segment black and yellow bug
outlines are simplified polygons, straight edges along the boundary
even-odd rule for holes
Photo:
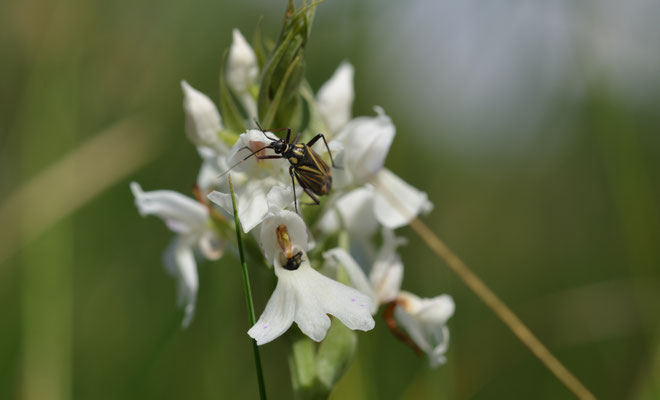
[[[327,195],[332,187],[332,176],[331,169],[321,157],[311,148],[319,139],[323,139],[333,167],[338,168],[335,164],[330,150],[324,135],[320,132],[305,144],[298,144],[301,134],[297,135],[293,142],[290,142],[291,128],[268,130],[272,132],[287,129],[286,139],[273,138],[269,137],[266,132],[257,122],[258,127],[267,139],[272,140],[269,144],[253,152],[242,160],[239,163],[253,156],[259,159],[286,159],[290,162],[289,172],[292,183],[296,213],[298,209],[294,177],[307,195],[318,205],[320,202],[317,196]],[[262,156],[257,154],[264,149],[271,149],[277,154]],[[238,163],[229,169],[235,168]]]

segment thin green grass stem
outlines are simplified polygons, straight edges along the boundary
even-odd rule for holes
[[[228,180],[231,194],[233,210],[239,254],[242,270],[245,294],[250,324],[252,327],[256,321],[253,302],[250,285],[248,271],[242,242],[241,231],[233,186],[230,174]],[[254,357],[259,389],[260,397],[263,400],[267,399],[265,388],[264,380],[259,351],[256,341],[252,339]]]

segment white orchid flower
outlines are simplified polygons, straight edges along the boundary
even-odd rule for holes
[[[186,118],[185,123],[185,132],[189,139],[197,146],[207,147],[217,152],[225,152],[229,149],[220,140],[218,134],[223,128],[221,116],[212,100],[206,95],[190,86],[184,79],[180,84],[184,95],[183,104]]]
[[[380,107],[375,107],[376,117],[357,117],[348,122],[343,128],[333,139],[343,145],[345,153],[344,158],[343,172],[347,174],[349,183],[360,184],[367,182],[381,170],[392,143],[396,130],[391,120]]]
[[[326,126],[331,136],[337,133],[347,124],[351,117],[354,97],[354,88],[353,84],[354,74],[354,68],[349,62],[342,62],[329,80],[321,86],[317,94],[317,104],[320,115]]]
[[[318,227],[325,233],[333,233],[344,227],[356,240],[364,241],[373,235],[377,230],[379,224],[389,229],[395,229],[407,225],[416,216],[430,212],[434,208],[428,198],[427,194],[413,187],[384,167],[373,180],[373,184],[367,184],[350,191],[338,198],[320,219]]]
[[[448,347],[449,331],[446,325],[447,320],[453,315],[455,306],[452,298],[448,295],[443,295],[430,299],[422,299],[411,293],[400,290],[403,276],[403,264],[396,250],[401,245],[405,243],[405,239],[395,236],[392,230],[383,229],[383,243],[369,272],[368,278],[363,270],[348,252],[340,248],[331,249],[323,254],[326,260],[340,263],[346,271],[353,286],[360,291],[368,295],[372,300],[372,315],[376,313],[380,304],[389,304],[394,307],[394,316],[398,323],[403,327],[414,344],[429,357],[430,363],[433,368],[445,362],[445,354]]]
[[[318,342],[324,339],[331,324],[328,314],[335,316],[350,329],[367,331],[372,329],[375,323],[370,313],[371,301],[369,297],[352,288],[346,286],[323,275],[311,267],[306,252],[308,239],[304,222],[296,213],[289,211],[282,211],[276,215],[272,215],[263,223],[260,234],[262,247],[267,257],[273,264],[278,283],[262,314],[257,322],[247,333],[260,345],[267,343],[282,335],[295,322],[303,333]]]
[[[219,153],[204,147],[198,147],[198,152],[202,160],[202,164],[198,173],[197,180],[197,184],[201,193],[205,194],[214,189],[219,189],[225,187],[226,180],[219,179],[219,176],[228,169],[227,158],[227,153]]]
[[[372,300],[372,315],[377,312],[379,305],[393,301],[399,293],[403,276],[403,264],[397,251],[398,247],[406,243],[404,238],[395,236],[393,231],[382,228],[383,242],[370,269],[366,273],[348,252],[341,248],[336,248],[326,251],[323,255],[327,261],[340,263],[346,271],[353,287],[368,295]]]
[[[403,326],[409,336],[418,347],[429,356],[430,367],[434,368],[446,362],[445,354],[448,348],[449,340],[449,330],[446,325],[447,321],[453,314],[455,310],[455,303],[450,295],[442,295],[428,299],[419,297],[409,292],[402,292],[397,296],[394,316],[398,323]]]
[[[162,190],[144,192],[138,183],[132,181],[130,185],[138,210],[142,216],[153,215],[157,216],[163,220],[170,230],[174,231],[177,235],[173,240],[164,255],[166,270],[178,279],[178,303],[184,310],[183,328],[188,327],[194,315],[198,285],[197,267],[194,256],[194,251],[199,250],[205,258],[212,260],[218,259],[222,254],[222,248],[217,234],[209,226],[209,212],[207,208],[194,200],[174,191]]]
[[[375,177],[372,181],[374,186],[374,205],[373,210],[376,218],[380,224],[390,229],[395,229],[407,225],[416,217],[421,214],[426,214],[433,210],[433,205],[429,200],[427,194],[415,188],[393,173],[389,169],[383,168]]]
[[[329,234],[344,229],[348,231],[351,237],[358,241],[364,241],[370,238],[378,229],[378,222],[375,217],[373,209],[374,205],[374,188],[370,185],[365,185],[353,190],[338,198],[318,222],[318,226],[324,233]]]
[[[268,195],[274,187],[291,187],[291,178],[287,172],[288,162],[281,160],[259,160],[256,155],[263,156],[276,154],[270,149],[265,149],[246,159],[253,152],[263,148],[272,142],[259,130],[249,130],[241,135],[229,154],[227,164],[235,167],[231,172],[235,182],[234,186],[239,217],[244,232],[249,232],[267,217],[269,209]],[[230,192],[213,191],[207,196],[211,201],[221,207],[228,213],[233,215],[233,211]],[[290,190],[292,202],[293,194]]]
[[[257,114],[256,103],[250,92],[250,88],[256,84],[256,80],[259,72],[256,55],[251,47],[238,29],[233,29],[233,40],[229,51],[226,74],[228,86],[232,89],[239,99],[244,107],[250,119],[254,118]]]
[[[361,186],[338,199],[322,220],[321,227],[327,232],[342,226],[348,227],[350,233],[356,233],[362,237],[373,233],[378,222],[387,228],[394,229],[406,225],[419,214],[430,212],[433,207],[426,194],[418,190],[384,167],[384,162],[392,143],[396,130],[391,120],[380,107],[376,107],[377,117],[359,117],[350,121],[330,143],[344,150],[338,155],[344,168],[334,172],[334,186],[338,189],[349,186]]]

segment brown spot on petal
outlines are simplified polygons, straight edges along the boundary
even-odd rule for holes
[[[250,152],[254,152],[260,149],[262,150],[256,153],[254,157],[258,164],[264,163],[266,161],[258,158],[268,155],[266,153],[266,149],[263,149],[262,148],[268,144],[266,144],[260,141],[249,141],[247,148],[248,147],[250,151]]]

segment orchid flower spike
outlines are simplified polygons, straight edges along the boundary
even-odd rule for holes
[[[282,335],[295,322],[305,335],[318,342],[324,339],[331,324],[328,314],[335,316],[350,329],[366,331],[373,329],[375,323],[370,313],[371,299],[357,290],[344,285],[323,275],[311,267],[306,252],[308,248],[308,239],[304,222],[296,213],[284,210],[275,215],[269,216],[262,225],[260,235],[262,248],[269,262],[273,264],[278,283],[262,314],[257,322],[247,333],[255,339],[258,345],[267,343]]]

